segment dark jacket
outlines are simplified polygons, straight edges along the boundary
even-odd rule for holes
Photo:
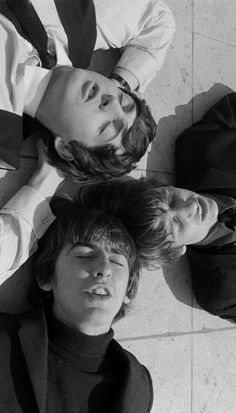
[[[236,92],[226,96],[213,106],[205,115],[202,120],[197,122],[181,134],[177,139],[175,156],[176,162],[176,186],[199,192],[212,193],[217,199],[217,194],[227,195],[236,199]],[[236,321],[236,247],[230,243],[221,247],[204,248],[191,246],[187,250],[190,264],[194,293],[199,305],[211,313]]]
[[[47,364],[48,344],[47,327],[43,310],[39,309],[19,315],[12,315],[0,314],[0,412],[15,413],[44,413],[46,408],[47,384]],[[146,368],[140,364],[132,354],[125,350],[113,339],[109,346],[109,351],[118,362],[123,372],[122,386],[118,387],[114,403],[109,413],[149,413],[152,406],[153,392],[151,378]]]
[[[68,55],[74,67],[87,68],[91,59],[96,39],[96,22],[94,5],[92,0],[71,0],[68,7],[68,0],[54,0],[55,5],[61,22],[67,35],[68,41]],[[19,169],[20,163],[20,155],[23,137],[23,117],[7,111],[0,110],[0,158],[15,169]],[[0,13],[4,14],[14,25],[17,31],[31,43],[31,39],[24,32],[8,5],[6,0],[1,0],[0,5]],[[28,135],[32,128],[32,122],[29,127],[24,128],[24,138],[26,130]]]

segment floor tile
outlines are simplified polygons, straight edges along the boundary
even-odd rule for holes
[[[153,380],[154,394],[154,403],[152,413],[191,413],[191,337],[187,336],[185,337],[167,337],[160,339],[131,342],[122,342],[121,344],[135,355],[141,363],[147,366],[151,374]]]
[[[177,30],[173,44],[170,49],[163,67],[146,91],[147,100],[152,110],[154,118],[158,122],[157,129],[157,135],[152,144],[152,148],[148,155],[147,164],[147,169],[168,173],[173,172],[174,168],[173,155],[175,139],[182,130],[191,124],[192,114],[191,109],[185,104],[191,100],[192,94],[192,34],[185,31]]]
[[[193,340],[193,408],[192,413],[235,413],[236,409],[236,400],[235,396],[236,392],[236,355],[235,350],[236,334],[236,330],[209,334],[199,335],[194,335]]]
[[[223,0],[198,0],[194,2],[194,31],[202,35],[210,37],[227,44],[236,46],[236,28],[235,24],[236,18],[236,2],[233,0],[221,1]]]
[[[230,46],[201,36],[195,35],[194,40],[194,63],[193,74],[194,72],[193,85],[194,94],[193,103],[193,107],[194,119],[195,121],[201,118],[207,109],[208,109],[222,97],[236,88],[235,77],[233,68],[236,67],[236,47]]]
[[[191,31],[192,29],[192,1],[190,0],[182,0],[181,2],[177,2],[174,0],[165,0],[165,2],[171,10],[174,16],[176,25],[176,30],[184,30]]]
[[[168,284],[171,284],[171,289],[182,289],[181,294],[188,294],[188,289],[184,275],[180,282],[177,276],[176,280],[171,273],[163,275],[162,270],[157,270],[152,272],[145,272],[141,278],[137,297],[132,310],[128,316],[115,325],[115,329],[116,333],[119,338],[125,338],[145,336],[160,336],[169,334],[178,334],[183,332],[187,333],[191,332],[191,307],[182,302],[176,299]],[[179,263],[176,267],[176,273],[179,276],[183,268]],[[177,284],[177,288],[173,286]],[[180,272],[178,273],[177,266]]]

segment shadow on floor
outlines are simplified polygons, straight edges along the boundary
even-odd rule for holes
[[[220,83],[217,83],[208,90],[195,96],[186,104],[177,106],[175,110],[175,115],[166,116],[160,119],[157,125],[157,132],[156,137],[153,142],[152,148],[148,155],[147,164],[147,170],[156,170],[161,172],[170,173],[174,172],[174,152],[175,140],[184,129],[190,126],[193,122],[198,120],[203,116],[206,111],[225,95],[232,92],[232,89],[225,85]],[[168,160],[168,165],[167,162],[163,162],[164,159]],[[166,152],[168,152],[168,156],[167,158]]]

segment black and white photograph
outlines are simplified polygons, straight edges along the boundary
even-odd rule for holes
[[[0,413],[236,413],[236,85],[236,2],[231,0],[0,0]]]

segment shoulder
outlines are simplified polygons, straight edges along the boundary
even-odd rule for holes
[[[196,300],[201,307],[212,314],[223,317],[234,318],[236,317],[236,285],[235,281],[236,271],[236,261],[235,246],[234,249],[234,253],[232,247],[228,246],[214,251],[197,249],[192,247],[188,248],[188,255],[189,259],[193,289]]]
[[[27,322],[40,323],[42,318],[43,313],[41,308],[34,308],[36,309],[31,309],[22,313],[16,314],[0,313],[0,332],[4,331],[7,332],[11,332],[18,329]]]
[[[143,406],[143,412],[149,412],[151,408],[153,401],[153,385],[151,376],[147,368],[142,364],[138,360],[132,353],[125,349],[116,341],[112,340],[111,344],[111,348],[112,356],[117,358],[116,359],[119,364],[119,368],[123,369],[122,374],[126,381],[130,393],[135,393],[136,406]]]

